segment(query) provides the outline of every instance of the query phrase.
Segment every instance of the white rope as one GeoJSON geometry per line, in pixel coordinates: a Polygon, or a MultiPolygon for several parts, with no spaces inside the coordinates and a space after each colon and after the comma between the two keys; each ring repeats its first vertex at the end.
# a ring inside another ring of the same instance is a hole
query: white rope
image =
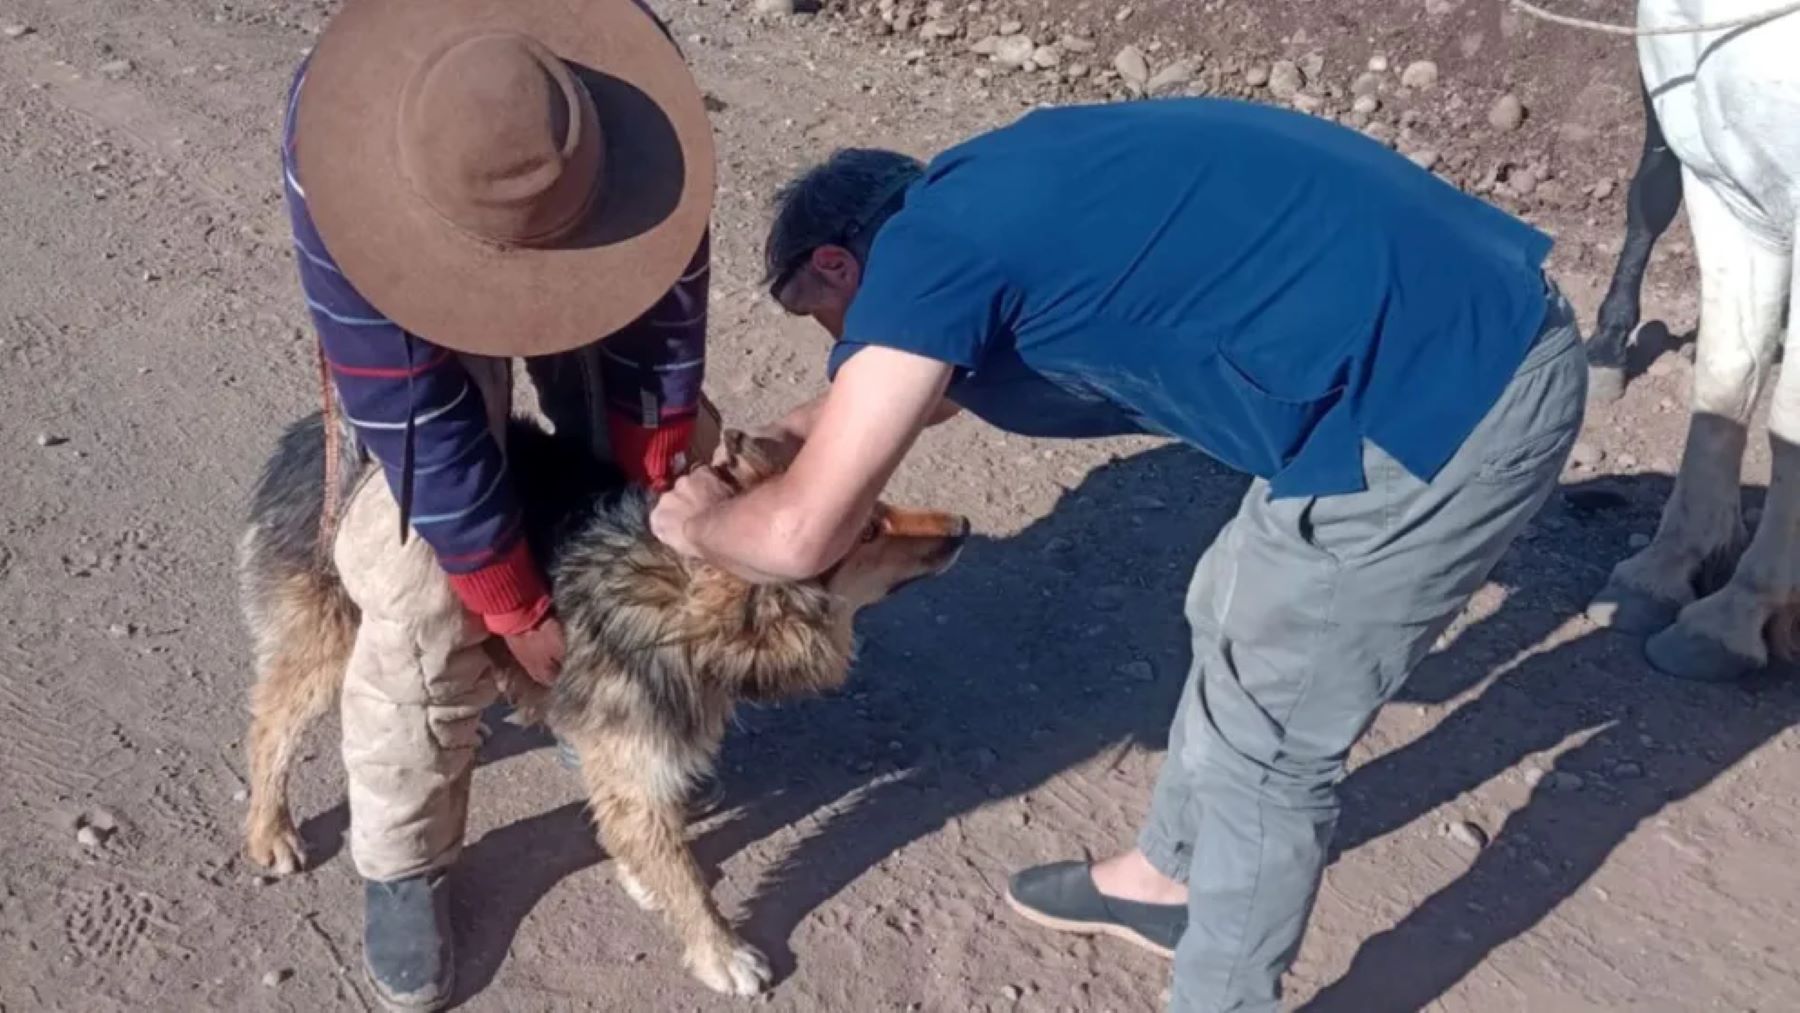
{"type": "Polygon", "coordinates": [[[1739,28],[1772,20],[1800,11],[1800,0],[1793,0],[1766,11],[1723,21],[1688,25],[1645,27],[1595,21],[1557,14],[1537,6],[1525,0],[1507,0],[1510,5],[1530,15],[1549,22],[1575,28],[1615,35],[1637,37],[1696,34],[1739,28]]]}

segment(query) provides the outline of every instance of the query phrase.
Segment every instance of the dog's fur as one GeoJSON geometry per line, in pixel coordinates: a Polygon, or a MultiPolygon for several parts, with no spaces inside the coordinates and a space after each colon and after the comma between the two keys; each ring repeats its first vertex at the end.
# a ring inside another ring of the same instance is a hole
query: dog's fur
{"type": "MultiPolygon", "coordinates": [[[[754,995],[771,976],[763,956],[738,938],[717,910],[685,842],[686,796],[710,771],[736,700],[773,700],[827,693],[844,683],[851,657],[853,614],[907,582],[943,571],[954,561],[969,526],[962,517],[881,507],[860,542],[844,561],[817,581],[755,585],[710,566],[681,559],[648,533],[648,499],[578,447],[518,421],[509,432],[509,457],[525,508],[528,536],[539,559],[547,560],[568,649],[561,677],[547,693],[505,662],[499,668],[502,687],[522,714],[546,721],[577,753],[592,813],[624,886],[642,908],[663,910],[685,948],[686,965],[708,986],[727,993],[754,995]]],[[[254,643],[256,674],[249,741],[250,803],[245,832],[248,857],[279,874],[298,872],[306,859],[285,798],[288,775],[302,732],[335,701],[359,620],[319,539],[324,467],[323,425],[316,415],[288,429],[258,482],[240,552],[241,601],[254,643]]],[[[720,471],[739,488],[751,488],[787,465],[773,444],[728,431],[720,471]]],[[[355,475],[362,464],[346,458],[341,473],[355,475]]]]}

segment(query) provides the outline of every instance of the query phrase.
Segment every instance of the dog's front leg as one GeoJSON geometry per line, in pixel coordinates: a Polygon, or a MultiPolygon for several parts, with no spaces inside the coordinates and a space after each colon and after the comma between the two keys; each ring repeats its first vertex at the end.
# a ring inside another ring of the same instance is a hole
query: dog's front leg
{"type": "Polygon", "coordinates": [[[685,806],[678,777],[657,776],[668,763],[665,755],[631,756],[627,735],[611,737],[604,746],[583,736],[570,738],[580,760],[592,813],[599,827],[602,844],[620,866],[621,881],[638,904],[648,910],[660,910],[684,945],[684,964],[708,987],[726,994],[750,996],[765,990],[773,976],[762,953],[740,939],[719,912],[685,841],[685,806]]]}

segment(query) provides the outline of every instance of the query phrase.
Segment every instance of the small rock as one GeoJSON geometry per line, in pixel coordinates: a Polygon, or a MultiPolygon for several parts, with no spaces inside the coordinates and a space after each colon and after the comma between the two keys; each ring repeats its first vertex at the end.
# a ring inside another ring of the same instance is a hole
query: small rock
{"type": "Polygon", "coordinates": [[[943,21],[927,21],[921,26],[918,33],[921,38],[928,41],[953,38],[958,34],[959,30],[955,24],[943,21]]]}
{"type": "Polygon", "coordinates": [[[1165,66],[1150,77],[1145,86],[1147,93],[1154,95],[1186,84],[1191,81],[1198,66],[1196,61],[1189,59],[1178,59],[1165,66]]]}
{"type": "Polygon", "coordinates": [[[1605,460],[1605,451],[1601,448],[1585,441],[1578,441],[1571,450],[1570,459],[1572,464],[1579,468],[1590,469],[1597,467],[1605,460]]]}
{"type": "Polygon", "coordinates": [[[124,639],[129,637],[132,632],[130,625],[117,623],[108,625],[107,632],[108,637],[115,639],[124,639]]]}
{"type": "Polygon", "coordinates": [[[988,35],[974,42],[970,47],[970,51],[977,55],[990,56],[994,54],[1001,40],[998,35],[988,35]]]}
{"type": "Polygon", "coordinates": [[[1090,39],[1069,35],[1063,35],[1056,44],[1062,49],[1068,52],[1079,53],[1093,52],[1097,45],[1090,39]]]}
{"type": "Polygon", "coordinates": [[[66,438],[61,436],[48,433],[40,433],[36,438],[36,442],[39,447],[48,448],[60,446],[68,442],[66,438]]]}
{"type": "Polygon", "coordinates": [[[1523,124],[1525,117],[1525,109],[1521,101],[1514,95],[1509,93],[1499,97],[1490,108],[1488,114],[1488,121],[1496,130],[1509,131],[1517,130],[1523,124]]]}
{"type": "Polygon", "coordinates": [[[1006,1000],[1014,1002],[1018,1001],[1022,997],[1023,993],[1019,986],[1009,984],[1002,989],[1002,994],[1006,1000]]]}
{"type": "Polygon", "coordinates": [[[1149,78],[1149,70],[1147,61],[1143,53],[1137,47],[1128,45],[1120,50],[1113,60],[1113,67],[1127,83],[1141,89],[1149,78]]]}
{"type": "Polygon", "coordinates": [[[1403,86],[1417,90],[1425,90],[1433,87],[1439,79],[1439,69],[1435,62],[1421,59],[1410,64],[1401,72],[1401,82],[1403,86]]]}
{"type": "Polygon", "coordinates": [[[1015,67],[1024,67],[1032,63],[1037,47],[1029,37],[1021,35],[1002,36],[994,50],[992,59],[996,62],[1015,67]]]}
{"type": "Polygon", "coordinates": [[[125,76],[135,69],[134,65],[130,60],[118,59],[102,64],[98,69],[101,74],[112,79],[117,79],[125,76]]]}
{"type": "Polygon", "coordinates": [[[1015,20],[1009,20],[1001,23],[998,30],[999,35],[1003,37],[1018,35],[1022,33],[1024,27],[1022,22],[1015,20]]]}
{"type": "Polygon", "coordinates": [[[79,844],[87,848],[93,849],[103,847],[106,837],[102,831],[91,825],[83,825],[76,830],[76,839],[79,844]]]}
{"type": "Polygon", "coordinates": [[[1130,6],[1123,6],[1114,14],[1114,21],[1117,23],[1122,23],[1132,17],[1135,12],[1134,8],[1130,6]]]}
{"type": "Polygon", "coordinates": [[[1615,191],[1616,185],[1614,180],[1609,178],[1601,180],[1594,185],[1590,192],[1594,199],[1603,201],[1611,197],[1615,191]]]}
{"type": "Polygon", "coordinates": [[[1375,54],[1369,60],[1367,66],[1370,71],[1376,73],[1384,73],[1388,71],[1390,67],[1390,63],[1388,57],[1380,54],[1375,54]]]}
{"type": "Polygon", "coordinates": [[[273,988],[280,986],[291,976],[291,971],[284,969],[276,969],[269,971],[263,975],[261,980],[264,987],[273,988]]]}
{"type": "Polygon", "coordinates": [[[1039,68],[1047,69],[1057,66],[1061,60],[1061,52],[1056,46],[1044,45],[1036,48],[1032,55],[1032,63],[1039,68]]]}
{"type": "Polygon", "coordinates": [[[1352,83],[1350,89],[1352,94],[1356,96],[1374,95],[1379,91],[1380,79],[1377,75],[1371,72],[1367,72],[1358,76],[1352,83]]]}
{"type": "Polygon", "coordinates": [[[1307,80],[1319,80],[1322,74],[1325,62],[1323,54],[1315,51],[1306,55],[1298,62],[1307,80]]]}
{"type": "Polygon", "coordinates": [[[1261,65],[1253,65],[1245,71],[1245,83],[1250,86],[1259,88],[1268,84],[1271,76],[1269,68],[1261,65]]]}
{"type": "Polygon", "coordinates": [[[1633,532],[1628,538],[1628,545],[1631,549],[1638,550],[1646,548],[1650,545],[1652,540],[1650,536],[1640,532],[1633,532]]]}
{"type": "Polygon", "coordinates": [[[1066,79],[1071,80],[1078,80],[1088,76],[1091,69],[1086,64],[1078,63],[1067,65],[1063,72],[1066,79]]]}
{"type": "Polygon", "coordinates": [[[1317,95],[1303,92],[1290,97],[1289,103],[1294,109],[1311,114],[1318,114],[1325,104],[1325,99],[1317,95]]]}
{"type": "Polygon", "coordinates": [[[1644,770],[1640,763],[1625,761],[1616,765],[1612,772],[1614,777],[1621,779],[1635,779],[1643,776],[1644,770]]]}
{"type": "Polygon", "coordinates": [[[1566,792],[1572,792],[1581,790],[1586,782],[1580,775],[1567,771],[1557,771],[1550,774],[1545,780],[1546,785],[1553,791],[1566,792]]]}
{"type": "Polygon", "coordinates": [[[1382,107],[1379,98],[1370,94],[1357,96],[1352,105],[1353,112],[1363,115],[1371,115],[1382,107]]]}
{"type": "Polygon", "coordinates": [[[1528,196],[1535,192],[1540,182],[1538,176],[1527,168],[1515,170],[1509,174],[1505,184],[1515,194],[1521,197],[1528,196]]]}
{"type": "Polygon", "coordinates": [[[248,794],[247,790],[240,788],[233,792],[232,796],[232,800],[239,803],[246,802],[248,798],[248,794]]]}
{"type": "Polygon", "coordinates": [[[1420,148],[1409,153],[1407,157],[1415,164],[1424,169],[1431,170],[1437,165],[1441,157],[1439,152],[1430,148],[1420,148]]]}
{"type": "Polygon", "coordinates": [[[1117,669],[1119,673],[1139,682],[1153,682],[1156,678],[1156,670],[1150,662],[1141,660],[1135,660],[1122,665],[1117,669]]]}
{"type": "Polygon", "coordinates": [[[1292,61],[1282,60],[1274,63],[1269,72],[1268,87],[1274,96],[1281,99],[1290,99],[1301,91],[1306,82],[1301,68],[1292,61]]]}
{"type": "Polygon", "coordinates": [[[118,829],[119,819],[116,813],[109,809],[103,807],[94,809],[86,823],[104,833],[110,834],[118,829]]]}
{"type": "Polygon", "coordinates": [[[0,34],[9,39],[19,39],[33,33],[34,29],[28,25],[20,24],[12,24],[0,29],[0,34]]]}
{"type": "Polygon", "coordinates": [[[1489,838],[1486,832],[1478,825],[1470,821],[1452,821],[1446,828],[1447,835],[1460,844],[1473,849],[1480,850],[1488,844],[1489,838]]]}

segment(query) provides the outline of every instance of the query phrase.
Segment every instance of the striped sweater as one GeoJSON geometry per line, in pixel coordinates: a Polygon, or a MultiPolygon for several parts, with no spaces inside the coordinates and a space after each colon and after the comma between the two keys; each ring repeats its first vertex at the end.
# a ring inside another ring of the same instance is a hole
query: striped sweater
{"type": "MultiPolygon", "coordinates": [[[[294,114],[306,71],[303,63],[290,88],[283,145],[284,182],[301,285],[342,410],[364,451],[380,463],[398,499],[402,485],[408,415],[413,423],[411,526],[432,548],[460,598],[497,634],[508,635],[533,627],[550,609],[545,578],[522,539],[521,518],[502,449],[489,430],[485,405],[457,354],[401,329],[368,303],[339,270],[312,223],[295,157],[294,114]]],[[[708,245],[704,241],[683,278],[641,318],[606,339],[600,357],[608,436],[616,460],[630,477],[658,488],[668,483],[693,431],[703,373],[709,263],[708,245]]]]}

